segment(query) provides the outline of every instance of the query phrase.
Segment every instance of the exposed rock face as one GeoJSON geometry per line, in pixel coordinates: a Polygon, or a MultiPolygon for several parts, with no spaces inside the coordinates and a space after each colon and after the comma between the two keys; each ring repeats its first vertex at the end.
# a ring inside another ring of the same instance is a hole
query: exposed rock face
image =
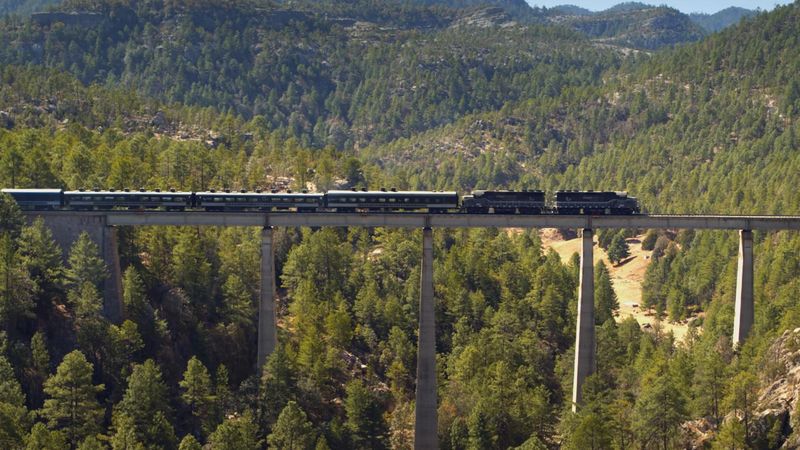
{"type": "MultiPolygon", "coordinates": [[[[759,368],[759,382],[760,386],[754,414],[750,426],[750,434],[753,448],[767,448],[800,449],[800,412],[798,406],[800,395],[800,328],[786,331],[775,341],[766,354],[764,367],[759,368]]],[[[687,422],[682,425],[685,447],[694,449],[707,448],[715,437],[716,429],[707,417],[687,422]]],[[[733,413],[729,413],[723,421],[738,420],[733,413]]]]}
{"type": "Polygon", "coordinates": [[[476,10],[455,21],[451,26],[456,27],[474,26],[484,28],[499,26],[503,27],[512,26],[516,24],[510,17],[502,7],[488,7],[476,10]]]}
{"type": "Polygon", "coordinates": [[[783,333],[770,348],[765,359],[769,363],[761,375],[761,388],[759,392],[753,434],[765,438],[769,434],[779,429],[783,437],[783,444],[781,448],[798,448],[800,444],[800,433],[792,429],[791,425],[800,423],[798,419],[798,398],[800,398],[800,327],[783,333]]]}

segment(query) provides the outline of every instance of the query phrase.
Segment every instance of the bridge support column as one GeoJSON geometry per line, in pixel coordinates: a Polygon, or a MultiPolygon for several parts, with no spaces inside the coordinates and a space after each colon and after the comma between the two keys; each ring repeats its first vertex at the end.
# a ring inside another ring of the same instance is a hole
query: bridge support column
{"type": "Polygon", "coordinates": [[[437,386],[436,371],[435,328],[435,305],[433,283],[433,239],[431,227],[425,227],[423,231],[423,253],[422,258],[419,315],[418,353],[417,364],[415,426],[415,434],[414,449],[419,450],[438,449],[437,386]]]}
{"type": "Polygon", "coordinates": [[[593,266],[593,231],[589,229],[582,229],[577,316],[574,368],[572,407],[573,413],[582,402],[582,388],[586,378],[595,371],[595,334],[593,266]]]}
{"type": "Polygon", "coordinates": [[[258,316],[257,364],[259,372],[268,358],[274,350],[277,342],[277,336],[274,298],[275,288],[275,278],[273,240],[273,227],[264,227],[262,231],[261,254],[261,283],[258,316]]]}
{"type": "Polygon", "coordinates": [[[123,296],[122,289],[122,278],[117,235],[117,228],[108,226],[103,226],[101,234],[101,239],[100,250],[103,258],[108,268],[108,276],[104,282],[103,291],[104,296],[103,311],[103,316],[113,322],[121,322],[123,317],[123,311],[122,300],[123,296]]]}
{"type": "Polygon", "coordinates": [[[733,339],[734,346],[741,345],[748,335],[754,320],[754,298],[753,275],[753,236],[751,230],[740,230],[739,235],[740,237],[738,263],[737,282],[733,339]]]}

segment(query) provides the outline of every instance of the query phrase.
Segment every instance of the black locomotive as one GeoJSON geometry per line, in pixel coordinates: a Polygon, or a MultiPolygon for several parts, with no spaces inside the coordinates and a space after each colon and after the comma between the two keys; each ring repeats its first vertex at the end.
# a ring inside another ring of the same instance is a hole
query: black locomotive
{"type": "Polygon", "coordinates": [[[470,195],[464,195],[462,199],[462,209],[469,213],[486,214],[491,212],[497,214],[540,214],[546,211],[545,195],[544,191],[534,191],[476,190],[470,195]]]}
{"type": "Polygon", "coordinates": [[[620,215],[635,214],[640,212],[637,199],[633,197],[628,197],[627,192],[603,191],[565,191],[556,191],[556,200],[555,205],[556,211],[560,214],[575,214],[596,215],[600,214],[611,215],[609,214],[620,215]]]}
{"type": "Polygon", "coordinates": [[[94,190],[65,191],[57,189],[2,189],[12,196],[23,210],[110,210],[115,209],[180,211],[189,210],[243,212],[293,211],[298,212],[393,212],[412,211],[434,213],[509,214],[639,214],[638,200],[622,192],[578,191],[557,191],[555,206],[548,206],[543,191],[476,190],[460,199],[456,192],[376,190],[336,190],[325,193],[221,191],[187,192],[166,191],[94,190]]]}

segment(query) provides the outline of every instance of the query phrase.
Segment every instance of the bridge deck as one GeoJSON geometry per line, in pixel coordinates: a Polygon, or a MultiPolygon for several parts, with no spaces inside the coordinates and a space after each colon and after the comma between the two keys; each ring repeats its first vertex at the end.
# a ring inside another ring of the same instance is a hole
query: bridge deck
{"type": "Polygon", "coordinates": [[[619,216],[547,215],[446,214],[410,213],[307,213],[285,212],[273,213],[188,211],[184,212],[148,211],[27,211],[28,216],[48,216],[52,219],[61,216],[102,218],[108,226],[260,226],[284,226],[288,227],[305,226],[319,227],[330,226],[350,226],[420,228],[425,226],[454,228],[463,227],[571,228],[654,228],[677,229],[776,230],[800,230],[800,216],[743,216],[721,215],[641,215],[619,216]]]}

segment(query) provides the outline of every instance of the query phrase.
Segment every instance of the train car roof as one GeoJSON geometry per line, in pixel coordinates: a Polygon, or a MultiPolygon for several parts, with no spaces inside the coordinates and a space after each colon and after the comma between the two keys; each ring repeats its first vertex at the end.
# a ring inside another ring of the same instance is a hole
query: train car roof
{"type": "Polygon", "coordinates": [[[531,193],[542,194],[546,192],[543,190],[527,190],[517,191],[509,190],[487,189],[478,189],[471,191],[472,194],[493,193],[531,193]]]}
{"type": "Polygon", "coordinates": [[[98,191],[92,190],[73,190],[64,192],[65,195],[158,195],[162,196],[177,195],[190,195],[193,193],[189,191],[159,191],[119,190],[109,191],[111,190],[102,190],[98,191]]]}
{"type": "Polygon", "coordinates": [[[8,188],[4,188],[1,192],[10,193],[36,193],[57,194],[63,191],[60,189],[26,189],[8,188]]]}
{"type": "Polygon", "coordinates": [[[226,192],[228,191],[204,191],[202,192],[196,192],[196,195],[211,196],[286,196],[309,197],[320,197],[324,194],[318,193],[286,192],[273,192],[269,191],[263,192],[254,192],[250,191],[246,192],[234,191],[226,192]]]}
{"type": "Polygon", "coordinates": [[[328,195],[385,195],[387,194],[402,195],[457,195],[457,192],[453,191],[443,191],[439,192],[435,191],[383,191],[339,190],[326,191],[328,195]]]}
{"type": "Polygon", "coordinates": [[[583,193],[602,194],[607,194],[611,193],[622,196],[626,196],[628,195],[627,191],[606,191],[584,190],[557,190],[555,194],[566,193],[578,193],[585,194],[583,193]]]}

